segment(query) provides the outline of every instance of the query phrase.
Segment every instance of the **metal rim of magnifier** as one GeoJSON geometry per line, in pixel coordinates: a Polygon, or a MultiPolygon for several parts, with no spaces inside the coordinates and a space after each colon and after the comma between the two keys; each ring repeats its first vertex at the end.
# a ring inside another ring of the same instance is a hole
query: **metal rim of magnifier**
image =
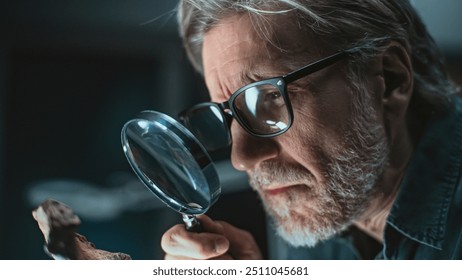
{"type": "Polygon", "coordinates": [[[138,177],[146,186],[152,192],[162,201],[168,206],[177,211],[183,214],[192,215],[199,215],[205,213],[217,200],[221,192],[218,174],[209,155],[193,134],[178,122],[174,119],[167,115],[156,111],[142,111],[137,118],[126,123],[122,129],[121,138],[124,152],[130,165],[138,177]],[[197,165],[202,172],[209,188],[210,199],[209,204],[204,207],[199,208],[173,199],[152,182],[138,166],[134,160],[127,137],[126,131],[129,124],[138,120],[148,121],[156,126],[171,131],[175,137],[176,142],[186,147],[197,165]]]}

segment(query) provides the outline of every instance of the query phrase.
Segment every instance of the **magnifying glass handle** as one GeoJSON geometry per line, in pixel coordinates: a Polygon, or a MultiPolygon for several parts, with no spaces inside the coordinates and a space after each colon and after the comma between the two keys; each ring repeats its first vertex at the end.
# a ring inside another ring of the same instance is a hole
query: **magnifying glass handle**
{"type": "Polygon", "coordinates": [[[203,232],[203,229],[199,220],[193,215],[189,215],[183,214],[182,216],[185,224],[186,230],[192,232],[196,232],[198,233],[203,232]]]}

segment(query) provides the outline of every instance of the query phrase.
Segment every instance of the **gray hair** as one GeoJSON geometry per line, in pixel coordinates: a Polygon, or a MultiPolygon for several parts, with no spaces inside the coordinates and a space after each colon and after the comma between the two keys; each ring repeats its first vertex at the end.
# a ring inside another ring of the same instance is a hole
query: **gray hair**
{"type": "Polygon", "coordinates": [[[456,94],[459,90],[447,76],[444,68],[443,57],[419,16],[408,0],[246,0],[182,0],[178,7],[178,19],[180,27],[180,35],[189,58],[196,69],[202,73],[202,57],[201,53],[204,34],[221,20],[236,14],[245,14],[249,15],[256,30],[263,39],[271,40],[271,22],[269,18],[273,15],[286,15],[292,13],[296,16],[291,17],[297,24],[321,39],[323,43],[333,50],[342,50],[360,44],[367,46],[360,57],[348,63],[348,68],[354,88],[358,88],[362,83],[360,79],[367,57],[379,51],[384,38],[389,38],[400,43],[410,55],[413,67],[414,83],[414,92],[410,107],[421,112],[430,106],[431,110],[444,108],[450,101],[450,96],[456,94]]]}

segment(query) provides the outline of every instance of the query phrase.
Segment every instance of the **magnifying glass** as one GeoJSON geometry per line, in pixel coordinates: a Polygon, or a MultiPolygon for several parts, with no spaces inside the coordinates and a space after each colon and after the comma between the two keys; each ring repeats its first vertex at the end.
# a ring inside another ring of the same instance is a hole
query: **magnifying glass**
{"type": "Polygon", "coordinates": [[[127,122],[122,128],[121,137],[124,152],[134,172],[149,190],[168,206],[181,214],[187,230],[198,232],[202,231],[200,224],[196,216],[205,213],[216,201],[220,195],[221,189],[217,172],[209,155],[203,146],[189,130],[170,116],[156,111],[142,111],[138,117],[127,122]]]}

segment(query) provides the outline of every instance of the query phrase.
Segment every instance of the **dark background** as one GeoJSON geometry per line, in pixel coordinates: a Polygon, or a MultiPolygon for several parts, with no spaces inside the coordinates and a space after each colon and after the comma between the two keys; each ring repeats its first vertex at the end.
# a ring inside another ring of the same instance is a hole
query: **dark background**
{"type": "MultiPolygon", "coordinates": [[[[120,132],[123,124],[143,109],[157,110],[174,116],[183,109],[207,98],[201,78],[193,71],[182,49],[177,31],[174,10],[177,1],[128,1],[120,0],[88,1],[19,1],[2,2],[1,12],[0,55],[0,183],[0,259],[49,259],[42,250],[43,238],[30,212],[44,199],[50,197],[69,204],[82,219],[79,231],[100,248],[128,253],[135,259],[163,258],[159,245],[161,233],[179,221],[179,215],[162,205],[138,182],[125,159],[120,141],[120,132]]],[[[264,245],[264,218],[255,195],[247,190],[241,191],[245,181],[236,190],[224,195],[210,213],[213,218],[230,220],[254,232],[264,245]],[[259,219],[251,221],[242,219],[243,208],[260,214],[259,219]]],[[[237,176],[232,172],[228,172],[230,177],[237,176]]]]}
{"type": "MultiPolygon", "coordinates": [[[[121,0],[39,1],[0,1],[0,259],[49,259],[43,252],[43,238],[30,212],[46,197],[58,199],[72,206],[83,222],[79,230],[101,249],[128,253],[135,259],[157,259],[163,256],[159,246],[161,233],[179,221],[179,215],[159,204],[135,178],[122,152],[120,141],[120,131],[124,123],[142,110],[151,109],[174,115],[190,105],[207,99],[203,83],[198,74],[194,72],[186,58],[178,37],[174,11],[176,1],[121,0]]],[[[265,223],[260,204],[253,193],[249,191],[242,176],[225,167],[220,173],[227,183],[227,191],[209,213],[213,218],[226,220],[253,233],[265,252],[265,223]],[[255,213],[255,219],[248,221],[247,212],[255,213]]],[[[453,77],[461,81],[461,52],[460,17],[452,15],[462,10],[461,1],[439,1],[437,6],[430,1],[415,1],[448,58],[453,77]]]]}

